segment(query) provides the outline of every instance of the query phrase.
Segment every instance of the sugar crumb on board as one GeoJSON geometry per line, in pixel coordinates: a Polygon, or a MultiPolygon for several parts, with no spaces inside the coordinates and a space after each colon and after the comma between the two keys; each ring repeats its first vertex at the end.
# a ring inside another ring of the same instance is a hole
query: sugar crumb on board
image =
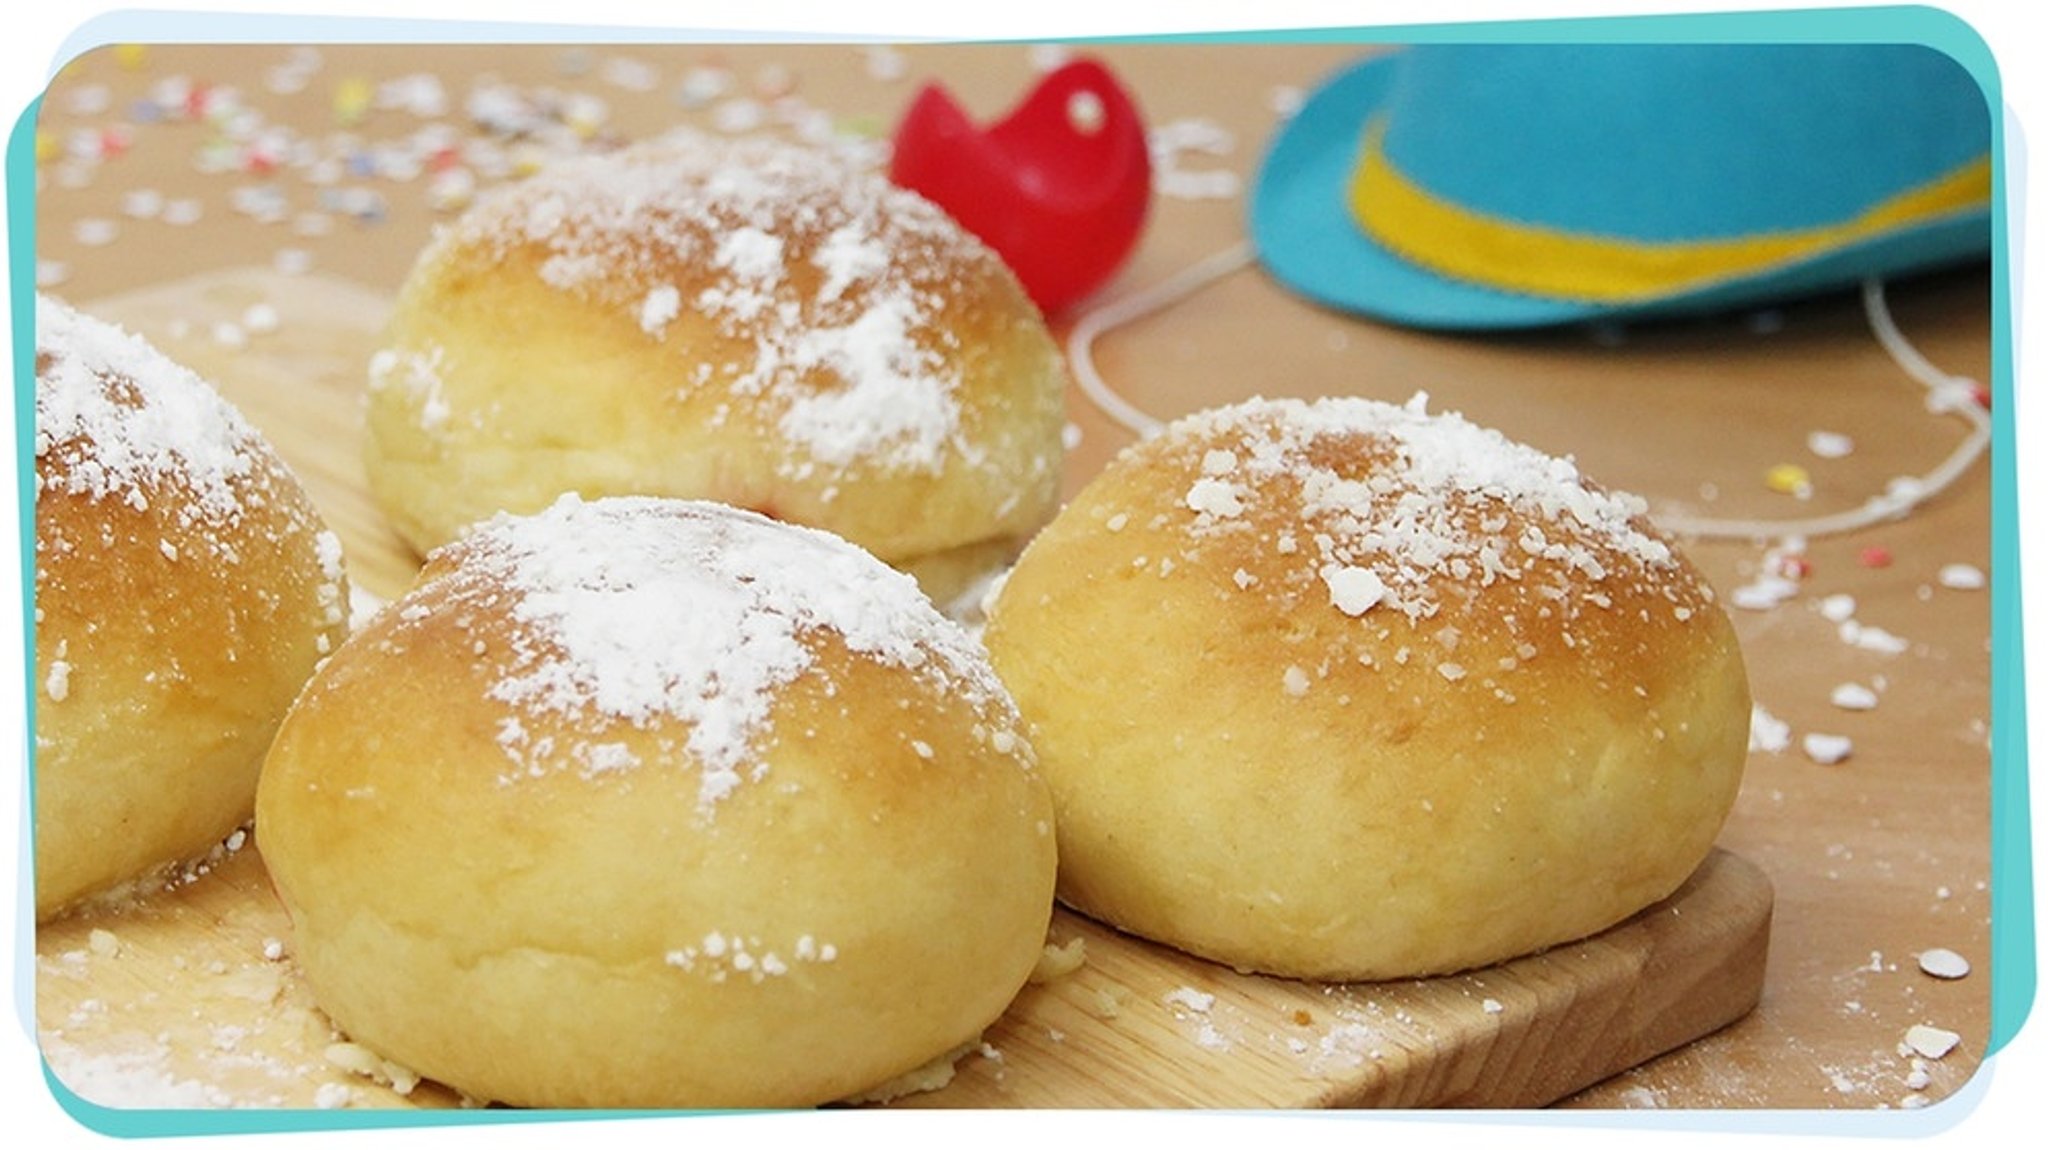
{"type": "MultiPolygon", "coordinates": [[[[1402,1051],[1427,1046],[1440,1038],[1433,1026],[1397,1001],[1388,1004],[1376,996],[1364,997],[1360,988],[1335,984],[1313,986],[1323,999],[1314,1010],[1300,1005],[1277,1014],[1240,1005],[1238,999],[1184,984],[1162,992],[1157,1001],[1185,1041],[1213,1055],[1263,1060],[1276,1058],[1307,1080],[1335,1081],[1402,1051]]],[[[1495,998],[1481,997],[1474,1002],[1475,1009],[1490,1017],[1505,1009],[1495,998]]],[[[1264,978],[1247,988],[1253,1002],[1264,1000],[1264,978]]]]}
{"type": "MultiPolygon", "coordinates": [[[[281,1108],[315,1106],[394,1106],[420,1086],[419,1076],[350,1042],[316,1005],[280,937],[236,916],[212,922],[217,933],[199,942],[170,946],[188,909],[151,898],[115,909],[105,919],[51,923],[62,941],[51,940],[37,958],[38,996],[38,1043],[53,1075],[78,1097],[107,1108],[281,1108]],[[128,996],[94,993],[140,979],[150,989],[128,996]]],[[[445,1104],[471,1104],[436,1086],[436,1098],[445,1104]]]]}
{"type": "Polygon", "coordinates": [[[992,1061],[1000,1061],[1000,1053],[978,1036],[972,1040],[949,1050],[930,1061],[867,1090],[842,1100],[846,1105],[881,1105],[912,1095],[939,1091],[951,1084],[958,1072],[960,1062],[971,1054],[979,1054],[992,1061]]]}
{"type": "Polygon", "coordinates": [[[1027,980],[1034,985],[1048,983],[1067,976],[1080,969],[1087,962],[1086,941],[1084,936],[1077,935],[1062,943],[1056,943],[1048,940],[1027,980]]]}
{"type": "Polygon", "coordinates": [[[1229,1052],[1233,1047],[1233,1041],[1220,1030],[1212,1014],[1217,1004],[1216,995],[1183,985],[1175,988],[1162,995],[1160,1000],[1183,1026],[1185,1035],[1204,1049],[1219,1052],[1229,1052]]]}
{"type": "Polygon", "coordinates": [[[383,1057],[369,1048],[351,1041],[337,1041],[328,1045],[322,1053],[325,1061],[343,1070],[388,1087],[401,1096],[409,1096],[420,1083],[420,1076],[402,1065],[383,1057]]]}

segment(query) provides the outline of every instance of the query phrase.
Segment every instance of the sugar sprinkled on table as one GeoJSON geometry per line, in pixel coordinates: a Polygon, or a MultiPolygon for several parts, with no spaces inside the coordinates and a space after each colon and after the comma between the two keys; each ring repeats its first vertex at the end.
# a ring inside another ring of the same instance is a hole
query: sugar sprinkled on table
{"type": "Polygon", "coordinates": [[[1817,457],[1825,459],[1838,459],[1846,457],[1854,451],[1854,441],[1846,434],[1825,430],[1817,429],[1809,432],[1806,443],[1809,451],[1817,457]]]}
{"type": "Polygon", "coordinates": [[[1902,1044],[1904,1049],[1929,1059],[1939,1060],[1951,1052],[1960,1041],[1960,1035],[1955,1032],[1927,1024],[1915,1024],[1906,1031],[1902,1044]]]}
{"type": "Polygon", "coordinates": [[[1937,575],[1937,580],[1942,587],[1958,590],[1981,590],[1987,585],[1986,575],[1979,567],[1965,563],[1951,563],[1941,567],[1937,575]]]}
{"type": "Polygon", "coordinates": [[[1947,948],[1936,947],[1922,952],[1917,957],[1919,968],[1925,973],[1933,977],[1945,980],[1961,979],[1970,973],[1971,965],[1963,956],[1947,948]]]}
{"type": "Polygon", "coordinates": [[[1823,765],[1835,765],[1849,758],[1853,749],[1853,743],[1847,736],[1815,732],[1806,734],[1802,741],[1802,749],[1809,759],[1823,765]]]}
{"type": "Polygon", "coordinates": [[[1762,751],[1773,754],[1782,752],[1790,745],[1791,735],[1789,724],[1773,715],[1760,704],[1753,704],[1748,745],[1751,751],[1762,751]]]}

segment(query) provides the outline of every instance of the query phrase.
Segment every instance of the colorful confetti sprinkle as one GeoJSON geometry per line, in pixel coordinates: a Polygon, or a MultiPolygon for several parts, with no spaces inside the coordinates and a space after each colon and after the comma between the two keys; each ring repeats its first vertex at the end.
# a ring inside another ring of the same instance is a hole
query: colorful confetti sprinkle
{"type": "Polygon", "coordinates": [[[335,120],[346,127],[361,123],[370,109],[374,98],[374,89],[368,81],[359,77],[350,77],[339,82],[334,90],[331,107],[335,120]]]}
{"type": "Polygon", "coordinates": [[[1765,475],[1765,485],[1771,491],[1803,498],[1810,496],[1812,492],[1811,478],[1805,468],[1795,464],[1781,463],[1770,468],[1765,475]]]}

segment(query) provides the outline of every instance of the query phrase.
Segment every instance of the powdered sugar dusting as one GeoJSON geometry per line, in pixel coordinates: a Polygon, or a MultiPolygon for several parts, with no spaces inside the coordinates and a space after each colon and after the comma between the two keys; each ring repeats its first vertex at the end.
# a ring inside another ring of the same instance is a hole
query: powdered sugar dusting
{"type": "Polygon", "coordinates": [[[888,253],[877,246],[858,226],[850,224],[837,228],[829,235],[813,257],[813,263],[825,272],[826,277],[819,289],[819,297],[826,301],[836,300],[854,284],[884,275],[889,265],[888,253]]]}
{"type": "Polygon", "coordinates": [[[841,467],[865,455],[909,467],[936,463],[945,444],[959,427],[960,414],[955,381],[930,373],[909,333],[920,318],[907,298],[884,299],[845,327],[814,330],[793,341],[788,350],[788,366],[808,374],[824,368],[848,382],[845,387],[814,392],[792,400],[778,426],[793,440],[808,445],[818,461],[841,467]]]}
{"type": "Polygon", "coordinates": [[[673,285],[663,284],[651,289],[643,299],[639,313],[639,323],[642,330],[651,336],[660,337],[667,326],[680,313],[681,299],[679,291],[673,285]]]}
{"type": "Polygon", "coordinates": [[[1002,275],[996,257],[931,203],[888,182],[869,157],[852,147],[804,147],[765,138],[732,139],[682,131],[614,154],[567,161],[506,189],[450,229],[450,241],[502,254],[518,244],[540,249],[539,276],[565,293],[624,310],[650,338],[663,338],[670,323],[687,311],[703,317],[738,350],[697,360],[673,382],[680,394],[713,387],[762,400],[791,448],[781,470],[793,478],[862,460],[895,470],[934,472],[960,450],[959,374],[949,364],[952,338],[935,316],[959,288],[953,267],[980,265],[1002,275]]]}
{"type": "MultiPolygon", "coordinates": [[[[1580,584],[1606,581],[1612,564],[1626,561],[1647,569],[1673,569],[1677,559],[1668,544],[1643,529],[1643,501],[1586,484],[1570,459],[1553,457],[1468,422],[1455,413],[1432,414],[1420,393],[1403,407],[1354,397],[1313,401],[1257,399],[1187,418],[1170,433],[1192,441],[1204,452],[1201,474],[1188,488],[1184,502],[1195,515],[1189,529],[1197,537],[1254,528],[1245,512],[1252,501],[1299,500],[1299,531],[1314,542],[1311,572],[1327,586],[1329,604],[1353,617],[1385,605],[1417,621],[1439,610],[1439,589],[1452,582],[1486,586],[1502,579],[1521,580],[1538,559],[1566,568],[1580,584]],[[1385,454],[1384,465],[1356,471],[1361,452],[1385,454]],[[1525,524],[1517,535],[1507,535],[1508,510],[1525,524]]],[[[1298,547],[1291,529],[1272,549],[1290,555],[1298,547]]]]}
{"type": "Polygon", "coordinates": [[[853,653],[933,677],[983,710],[990,727],[1015,729],[1015,711],[971,638],[935,610],[911,580],[834,536],[715,504],[641,498],[586,501],[568,494],[539,516],[499,516],[455,546],[457,597],[479,599],[510,592],[509,614],[519,624],[510,668],[488,692],[516,709],[498,735],[517,775],[545,773],[571,763],[589,776],[638,766],[617,738],[595,734],[582,746],[566,747],[533,735],[519,717],[549,713],[641,727],[678,719],[687,731],[681,746],[702,771],[699,802],[706,809],[762,771],[753,753],[768,730],[774,692],[816,669],[815,646],[820,634],[834,635],[853,653]]]}
{"type": "Polygon", "coordinates": [[[147,509],[150,491],[173,479],[188,492],[180,515],[218,526],[239,522],[243,509],[232,481],[250,476],[261,443],[239,414],[193,373],[169,360],[136,335],[80,313],[51,298],[37,296],[36,457],[62,466],[37,469],[37,489],[125,502],[139,510],[147,509]]]}

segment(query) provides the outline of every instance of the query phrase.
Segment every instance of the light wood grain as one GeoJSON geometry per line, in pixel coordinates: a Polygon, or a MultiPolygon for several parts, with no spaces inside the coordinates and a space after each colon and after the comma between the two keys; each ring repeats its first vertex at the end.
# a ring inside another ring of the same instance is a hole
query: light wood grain
{"type": "MultiPolygon", "coordinates": [[[[1503,966],[1447,978],[1387,984],[1320,985],[1245,975],[1123,935],[1061,909],[1049,937],[1060,945],[1082,938],[1087,961],[1077,972],[1026,988],[944,1089],[899,1099],[906,1106],[1103,1108],[1522,1107],[1545,1104],[1727,1024],[1753,1007],[1763,984],[1771,894],[1762,872],[1736,856],[1716,851],[1680,893],[1600,936],[1503,966]]],[[[430,1081],[403,1096],[330,1060],[328,1048],[344,1039],[321,1014],[291,955],[289,923],[268,888],[258,849],[251,843],[209,865],[206,873],[122,911],[74,917],[44,926],[38,937],[37,1014],[47,1056],[60,1079],[89,1098],[245,1107],[451,1107],[462,1099],[430,1081]]]]}
{"type": "MultiPolygon", "coordinates": [[[[900,1100],[911,1106],[1117,1107],[1533,1106],[1547,1104],[1726,1025],[1755,1006],[1763,984],[1773,890],[1760,870],[1734,855],[1717,851],[1674,898],[1593,939],[1479,973],[1395,984],[1327,986],[1245,975],[1120,934],[1062,909],[1050,941],[1084,940],[1087,962],[1074,973],[1026,989],[944,1089],[900,1100]]],[[[235,1106],[453,1106],[462,1100],[430,1082],[404,1095],[329,1058],[340,1036],[323,1016],[291,959],[289,925],[268,889],[257,843],[246,842],[139,905],[61,920],[38,931],[37,1020],[57,1075],[83,1094],[235,1106]]],[[[381,294],[340,281],[234,269],[88,304],[88,310],[138,331],[215,383],[278,447],[343,540],[352,579],[380,599],[402,593],[417,568],[366,495],[358,447],[361,382],[388,304],[381,294]],[[278,329],[230,347],[212,331],[260,302],[278,310],[278,329]]]]}

